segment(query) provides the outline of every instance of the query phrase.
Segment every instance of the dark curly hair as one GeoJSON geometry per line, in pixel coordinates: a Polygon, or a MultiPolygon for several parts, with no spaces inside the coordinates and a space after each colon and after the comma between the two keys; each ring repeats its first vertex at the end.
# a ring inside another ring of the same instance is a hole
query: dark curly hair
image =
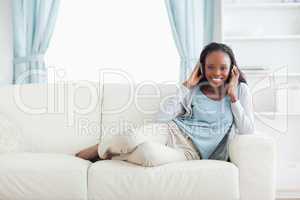
{"type": "MultiPolygon", "coordinates": [[[[229,57],[230,59],[230,73],[233,67],[235,65],[240,73],[239,79],[239,83],[242,82],[247,84],[247,82],[244,75],[238,67],[237,64],[234,54],[231,48],[228,46],[222,43],[219,43],[213,42],[205,46],[200,55],[200,60],[199,58],[198,65],[200,62],[201,66],[201,70],[204,76],[203,75],[200,81],[199,81],[200,83],[208,80],[207,79],[205,76],[205,61],[207,56],[211,53],[216,51],[220,51],[226,53],[229,57]]],[[[229,72],[229,76],[226,82],[227,83],[228,83],[231,77],[231,72],[230,74],[229,72]]]]}

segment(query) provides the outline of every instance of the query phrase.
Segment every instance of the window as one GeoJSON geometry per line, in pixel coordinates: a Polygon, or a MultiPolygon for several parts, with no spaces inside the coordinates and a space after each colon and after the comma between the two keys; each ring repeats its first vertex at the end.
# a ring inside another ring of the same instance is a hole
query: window
{"type": "MultiPolygon", "coordinates": [[[[173,81],[177,81],[179,76],[179,56],[172,35],[164,2],[160,0],[149,1],[133,0],[124,1],[120,0],[92,0],[88,1],[80,0],[65,0],[61,2],[60,11],[55,29],[47,54],[46,60],[49,67],[49,82],[53,82],[53,76],[58,74],[60,79],[65,80],[90,80],[95,81],[99,80],[99,70],[105,68],[116,69],[120,69],[131,75],[135,82],[139,82],[149,80],[158,82],[173,81]]],[[[112,77],[109,81],[119,81],[112,77]]]]}

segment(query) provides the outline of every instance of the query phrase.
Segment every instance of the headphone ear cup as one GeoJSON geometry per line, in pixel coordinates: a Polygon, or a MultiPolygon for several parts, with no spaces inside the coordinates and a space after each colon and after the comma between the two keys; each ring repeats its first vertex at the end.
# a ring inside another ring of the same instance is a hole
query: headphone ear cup
{"type": "Polygon", "coordinates": [[[233,68],[232,65],[229,71],[228,78],[226,82],[229,83],[230,81],[233,68]]]}
{"type": "Polygon", "coordinates": [[[198,61],[196,65],[196,67],[199,67],[198,75],[202,75],[202,66],[200,62],[198,61]]]}
{"type": "Polygon", "coordinates": [[[200,64],[200,71],[201,75],[203,75],[203,71],[201,63],[200,64]]]}

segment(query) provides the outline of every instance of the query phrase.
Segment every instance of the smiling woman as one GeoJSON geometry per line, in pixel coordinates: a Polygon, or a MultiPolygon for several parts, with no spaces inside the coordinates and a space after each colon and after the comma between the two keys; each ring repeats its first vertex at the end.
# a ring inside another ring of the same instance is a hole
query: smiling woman
{"type": "Polygon", "coordinates": [[[173,162],[190,160],[211,159],[227,161],[229,157],[228,147],[235,133],[244,134],[250,134],[254,133],[254,119],[251,94],[247,84],[241,73],[239,72],[234,55],[230,47],[224,44],[213,42],[204,47],[200,55],[200,60],[192,72],[189,78],[180,85],[180,91],[178,97],[174,99],[172,117],[164,122],[145,123],[132,131],[126,132],[121,131],[116,134],[106,134],[100,139],[99,144],[80,151],[75,155],[81,158],[91,160],[98,154],[101,159],[108,159],[113,158],[119,160],[123,160],[143,166],[156,166],[173,162]],[[217,99],[212,99],[212,94],[218,97],[217,99]],[[209,71],[211,65],[213,70],[209,71]],[[200,73],[200,68],[203,73],[200,73]]]}
{"type": "MultiPolygon", "coordinates": [[[[172,36],[168,20],[166,9],[163,1],[147,1],[131,0],[129,1],[91,1],[87,3],[83,1],[62,1],[55,31],[51,44],[47,53],[47,63],[51,66],[49,69],[49,82],[53,82],[53,75],[61,74],[58,78],[65,80],[98,80],[98,71],[105,68],[120,69],[131,75],[135,81],[140,82],[146,80],[150,80],[159,82],[166,81],[177,81],[179,76],[179,57],[172,36]],[[64,73],[60,72],[64,69],[64,73]]],[[[110,77],[109,81],[119,81],[118,77],[110,77]]]]}

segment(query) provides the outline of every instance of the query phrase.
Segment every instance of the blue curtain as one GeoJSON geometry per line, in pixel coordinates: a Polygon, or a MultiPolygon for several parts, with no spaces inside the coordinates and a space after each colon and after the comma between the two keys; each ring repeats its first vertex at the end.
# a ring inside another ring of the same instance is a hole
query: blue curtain
{"type": "Polygon", "coordinates": [[[59,4],[59,0],[13,0],[13,11],[14,57],[14,72],[13,82],[14,84],[31,83],[42,83],[47,82],[47,69],[44,60],[44,56],[48,47],[54,28],[57,16],[59,4]]]}
{"type": "Polygon", "coordinates": [[[180,76],[179,78],[181,82],[187,78],[192,70],[196,64],[199,58],[200,53],[203,46],[211,42],[219,39],[218,36],[217,29],[219,17],[219,6],[220,0],[165,0],[166,6],[171,27],[173,35],[180,57],[180,76]]]}

